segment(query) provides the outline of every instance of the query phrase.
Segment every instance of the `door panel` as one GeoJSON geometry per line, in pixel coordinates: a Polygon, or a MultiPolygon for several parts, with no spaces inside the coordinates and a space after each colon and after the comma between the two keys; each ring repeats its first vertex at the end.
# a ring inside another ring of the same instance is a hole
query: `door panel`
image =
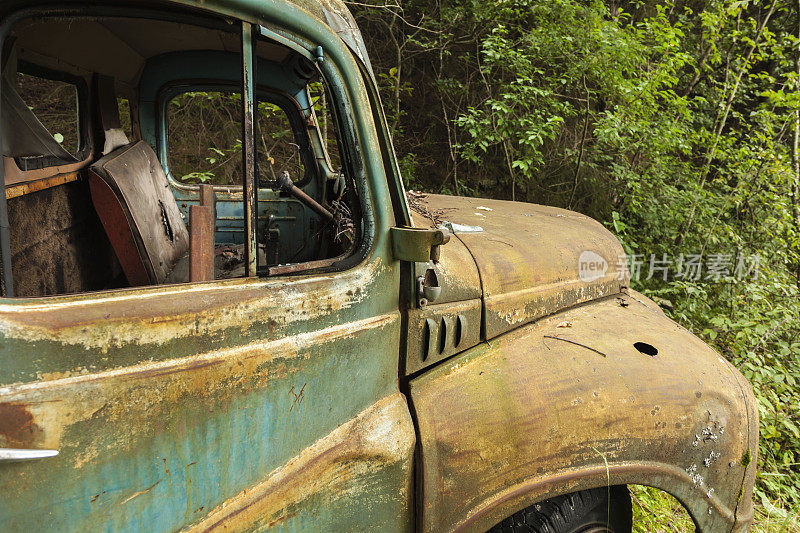
{"type": "Polygon", "coordinates": [[[7,530],[39,530],[41,526],[60,531],[95,529],[168,531],[204,521],[202,527],[228,524],[230,510],[241,508],[236,526],[312,520],[319,525],[385,518],[384,530],[408,527],[413,426],[396,384],[400,323],[395,292],[379,291],[376,287],[398,287],[394,270],[366,265],[335,275],[263,281],[237,280],[0,304],[0,448],[59,449],[58,457],[0,465],[0,490],[4,495],[0,521],[7,530]],[[242,499],[242,494],[264,494],[257,504],[242,499]],[[270,487],[278,486],[287,496],[278,498],[270,487]]]}
{"type": "Polygon", "coordinates": [[[279,525],[298,530],[319,530],[321,525],[329,531],[378,530],[398,530],[398,511],[405,514],[412,498],[411,454],[415,442],[413,428],[404,397],[398,393],[378,402],[319,441],[272,474],[263,483],[227,501],[194,526],[191,530],[258,528],[279,525]],[[397,479],[406,479],[405,486],[396,486],[397,479]],[[322,513],[312,512],[316,509],[323,509],[322,513]]]}

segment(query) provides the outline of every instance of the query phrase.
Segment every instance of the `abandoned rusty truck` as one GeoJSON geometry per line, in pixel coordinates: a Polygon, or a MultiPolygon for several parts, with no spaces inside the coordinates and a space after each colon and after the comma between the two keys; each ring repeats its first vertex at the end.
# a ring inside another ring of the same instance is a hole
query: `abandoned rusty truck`
{"type": "Polygon", "coordinates": [[[179,530],[448,531],[628,532],[633,524],[629,485],[648,485],[672,494],[686,507],[700,531],[745,531],[753,516],[752,494],[758,444],[758,414],[751,388],[732,365],[631,288],[620,243],[601,224],[574,212],[531,204],[405,193],[363,39],[346,7],[337,0],[197,0],[45,3],[1,0],[2,70],[0,121],[5,192],[0,198],[0,250],[3,294],[0,303],[0,529],[7,531],[179,530]]]}

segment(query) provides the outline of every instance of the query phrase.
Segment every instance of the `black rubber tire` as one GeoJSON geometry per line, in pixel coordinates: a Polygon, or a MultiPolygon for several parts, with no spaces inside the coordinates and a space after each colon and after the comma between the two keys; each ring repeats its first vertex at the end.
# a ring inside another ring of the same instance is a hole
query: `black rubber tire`
{"type": "Polygon", "coordinates": [[[625,485],[586,490],[556,497],[533,505],[516,513],[493,527],[490,533],[514,533],[521,532],[546,533],[630,533],[632,528],[632,509],[630,495],[625,485]]]}

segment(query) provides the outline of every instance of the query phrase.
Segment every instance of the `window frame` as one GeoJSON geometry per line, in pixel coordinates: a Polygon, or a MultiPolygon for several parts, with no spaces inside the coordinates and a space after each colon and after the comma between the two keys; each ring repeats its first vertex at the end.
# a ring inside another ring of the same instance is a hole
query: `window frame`
{"type": "MultiPolygon", "coordinates": [[[[76,88],[77,119],[78,149],[73,155],[78,161],[83,161],[90,157],[93,151],[93,145],[90,133],[91,127],[91,120],[89,98],[89,87],[86,79],[76,75],[35,64],[21,59],[16,67],[18,73],[46,80],[60,82],[72,85],[76,88]]],[[[24,168],[20,157],[13,158],[22,171],[44,169],[67,164],[75,164],[73,161],[58,160],[48,157],[41,157],[32,160],[47,163],[29,168],[24,168]]]]}
{"type": "MultiPolygon", "coordinates": [[[[199,184],[194,184],[181,182],[173,175],[169,164],[168,125],[168,116],[167,107],[174,98],[189,92],[218,92],[239,93],[241,89],[240,84],[226,80],[210,79],[184,79],[174,80],[159,88],[156,105],[156,135],[157,153],[170,185],[179,190],[192,191],[199,190],[199,184]]],[[[295,184],[302,188],[320,177],[313,145],[304,124],[305,120],[299,103],[288,94],[262,86],[257,86],[258,103],[264,101],[279,107],[286,115],[295,140],[300,148],[301,161],[304,167],[304,176],[295,180],[295,184]]],[[[235,192],[242,192],[243,188],[241,184],[229,185],[211,184],[216,191],[235,192]]],[[[260,190],[269,189],[260,186],[260,190]]]]}
{"type": "MultiPolygon", "coordinates": [[[[353,218],[360,220],[356,227],[358,245],[348,253],[335,259],[335,263],[316,265],[312,262],[305,268],[299,268],[281,275],[276,278],[316,277],[333,273],[342,274],[364,266],[367,259],[383,257],[385,240],[378,237],[378,229],[386,227],[386,211],[379,203],[375,203],[375,193],[372,189],[378,176],[372,176],[370,170],[378,170],[369,157],[365,157],[363,146],[370,134],[356,122],[356,115],[365,112],[357,96],[347,89],[346,80],[353,78],[352,68],[347,63],[347,58],[334,53],[328,61],[316,63],[323,80],[331,91],[331,111],[338,126],[340,155],[343,168],[353,186],[353,193],[357,199],[353,218]],[[361,106],[361,112],[353,114],[361,106]]],[[[191,24],[223,31],[231,31],[231,25],[251,24],[255,30],[252,34],[252,42],[265,38],[287,46],[308,59],[315,59],[303,30],[289,39],[270,30],[262,18],[236,14],[232,19],[219,12],[202,13],[154,8],[141,8],[103,4],[66,6],[55,4],[44,4],[36,7],[20,7],[6,12],[0,21],[0,42],[4,45],[12,28],[21,21],[31,18],[84,17],[106,17],[137,18],[191,24]]],[[[14,296],[6,200],[4,193],[0,199],[0,302],[19,305],[32,299],[14,296]]],[[[102,300],[133,293],[145,295],[175,290],[172,285],[149,285],[72,294],[37,297],[31,300],[69,304],[89,300],[102,300]]],[[[213,280],[214,287],[251,285],[258,286],[275,282],[269,277],[258,276],[241,279],[213,280]]],[[[93,150],[89,113],[85,113],[83,133],[88,141],[82,150],[93,150]]],[[[132,107],[132,128],[137,122],[138,105],[132,107]]],[[[83,109],[88,111],[88,83],[83,80],[86,85],[86,97],[83,109]]],[[[5,188],[4,175],[0,166],[0,182],[5,188]]],[[[334,39],[331,46],[338,46],[338,41],[334,39]]]]}

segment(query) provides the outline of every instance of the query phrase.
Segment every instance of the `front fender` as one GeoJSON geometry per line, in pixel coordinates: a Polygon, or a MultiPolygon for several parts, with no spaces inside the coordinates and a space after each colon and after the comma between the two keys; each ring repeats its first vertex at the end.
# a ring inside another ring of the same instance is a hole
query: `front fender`
{"type": "Polygon", "coordinates": [[[611,484],[637,484],[653,486],[670,493],[686,506],[700,531],[720,532],[744,529],[752,518],[752,491],[758,435],[757,409],[751,388],[735,368],[690,332],[665,317],[659,309],[640,295],[633,293],[596,301],[541,320],[508,333],[461,354],[410,382],[410,395],[418,421],[421,447],[419,470],[422,529],[426,531],[483,531],[527,505],[561,494],[611,484]],[[657,349],[657,355],[646,355],[633,344],[643,342],[657,349]]]}

